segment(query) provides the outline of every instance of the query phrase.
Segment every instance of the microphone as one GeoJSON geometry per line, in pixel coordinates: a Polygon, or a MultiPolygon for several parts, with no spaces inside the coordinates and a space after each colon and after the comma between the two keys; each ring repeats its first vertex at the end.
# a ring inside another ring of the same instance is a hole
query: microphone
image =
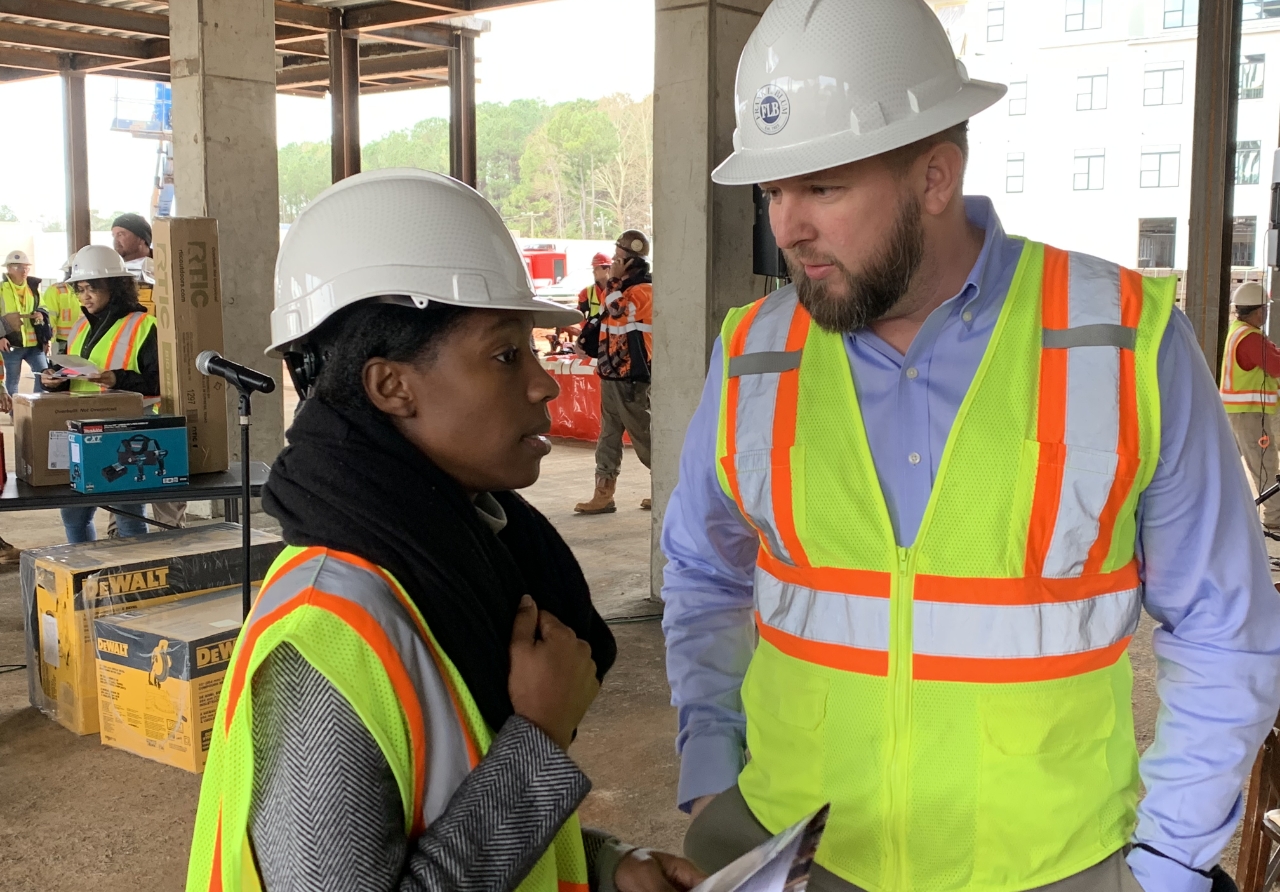
{"type": "Polygon", "coordinates": [[[196,360],[196,367],[203,375],[221,377],[242,391],[254,391],[264,393],[272,393],[277,385],[271,376],[231,361],[221,356],[217,351],[207,350],[199,354],[196,360]]]}

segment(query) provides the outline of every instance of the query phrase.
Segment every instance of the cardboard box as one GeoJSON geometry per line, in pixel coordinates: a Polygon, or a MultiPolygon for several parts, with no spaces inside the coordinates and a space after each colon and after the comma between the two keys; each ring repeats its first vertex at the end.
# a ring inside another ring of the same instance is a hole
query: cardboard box
{"type": "Polygon", "coordinates": [[[161,414],[186,417],[189,436],[189,468],[191,474],[225,471],[229,466],[228,420],[225,383],[221,378],[201,375],[194,364],[197,356],[205,350],[223,351],[222,298],[220,287],[217,221],[210,218],[158,218],[155,222],[153,247],[155,284],[152,295],[157,323],[161,390],[161,414]]]}
{"type": "Polygon", "coordinates": [[[95,418],[107,419],[140,417],[144,414],[143,399],[139,394],[120,391],[110,391],[102,393],[82,394],[58,393],[14,394],[14,413],[16,472],[19,479],[35,486],[70,484],[67,421],[95,418]]]}
{"type": "Polygon", "coordinates": [[[150,416],[136,419],[69,421],[69,447],[71,485],[79,492],[89,494],[187,485],[189,480],[186,420],[180,416],[150,416]]]}
{"type": "Polygon", "coordinates": [[[201,773],[206,764],[221,688],[242,623],[242,590],[238,585],[167,605],[133,610],[94,621],[98,682],[98,702],[102,743],[190,772],[201,773]]]}
{"type": "MultiPolygon", "coordinates": [[[[129,538],[25,551],[20,564],[26,632],[29,687],[32,704],[77,734],[98,733],[99,720],[92,624],[96,619],[148,605],[163,604],[242,582],[241,527],[225,523],[129,538]]],[[[284,545],[276,536],[254,530],[251,548],[251,576],[260,581],[284,545]]]]}

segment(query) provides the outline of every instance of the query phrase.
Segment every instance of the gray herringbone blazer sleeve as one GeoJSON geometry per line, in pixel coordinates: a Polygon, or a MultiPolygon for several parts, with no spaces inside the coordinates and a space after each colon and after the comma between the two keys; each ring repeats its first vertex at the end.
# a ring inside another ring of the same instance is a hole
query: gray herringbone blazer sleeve
{"type": "Polygon", "coordinates": [[[267,892],[508,892],[519,884],[590,789],[590,782],[567,755],[536,727],[517,716],[507,721],[478,767],[466,778],[443,813],[416,842],[406,839],[399,788],[384,755],[348,701],[292,645],[279,646],[260,666],[253,680],[254,778],[248,830],[267,892]]]}

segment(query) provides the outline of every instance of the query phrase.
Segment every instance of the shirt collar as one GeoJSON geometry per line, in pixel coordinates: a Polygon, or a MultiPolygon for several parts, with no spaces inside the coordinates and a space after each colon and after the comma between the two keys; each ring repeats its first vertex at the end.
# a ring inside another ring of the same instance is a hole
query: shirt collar
{"type": "Polygon", "coordinates": [[[985,196],[966,196],[964,200],[966,215],[969,222],[983,230],[984,236],[982,248],[959,293],[953,299],[956,311],[963,312],[967,311],[972,315],[964,322],[971,327],[973,318],[990,308],[1000,291],[995,287],[995,279],[999,278],[1002,266],[997,256],[1008,239],[991,200],[985,196]]]}

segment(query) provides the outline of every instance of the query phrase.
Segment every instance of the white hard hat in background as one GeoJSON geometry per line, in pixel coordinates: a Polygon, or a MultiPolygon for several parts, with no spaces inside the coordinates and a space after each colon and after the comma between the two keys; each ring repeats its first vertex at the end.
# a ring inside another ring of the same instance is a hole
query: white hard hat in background
{"type": "Polygon", "coordinates": [[[1234,306],[1240,309],[1260,307],[1270,302],[1261,284],[1256,282],[1243,282],[1232,291],[1231,301],[1234,306]]]}
{"type": "Polygon", "coordinates": [[[1007,89],[1002,85],[969,79],[963,64],[956,59],[941,23],[923,0],[774,0],[759,22],[740,57],[735,90],[736,127],[732,155],[713,172],[713,181],[728,185],[748,185],[822,171],[887,152],[948,129],[998,101],[1007,89]]]}
{"type": "Polygon", "coordinates": [[[71,271],[67,281],[73,283],[97,279],[121,277],[131,277],[132,273],[126,269],[124,261],[118,253],[111,248],[103,245],[90,245],[81,249],[72,259],[71,271]]]}
{"type": "Polygon", "coordinates": [[[60,269],[64,275],[70,274],[76,255],[73,254],[65,260],[60,269]]]}
{"type": "Polygon", "coordinates": [[[31,261],[27,254],[23,251],[19,250],[9,252],[5,257],[4,265],[19,264],[30,265],[31,261]]]}
{"type": "Polygon", "coordinates": [[[267,354],[274,356],[312,332],[332,314],[359,301],[377,297],[402,297],[423,309],[430,301],[483,309],[533,311],[536,325],[569,325],[581,322],[581,313],[535,297],[520,249],[497,211],[478,192],[452,178],[416,169],[402,168],[366,172],[345,179],[326,190],[303,211],[289,229],[280,248],[275,271],[275,308],[271,317],[272,339],[267,354]]]}

